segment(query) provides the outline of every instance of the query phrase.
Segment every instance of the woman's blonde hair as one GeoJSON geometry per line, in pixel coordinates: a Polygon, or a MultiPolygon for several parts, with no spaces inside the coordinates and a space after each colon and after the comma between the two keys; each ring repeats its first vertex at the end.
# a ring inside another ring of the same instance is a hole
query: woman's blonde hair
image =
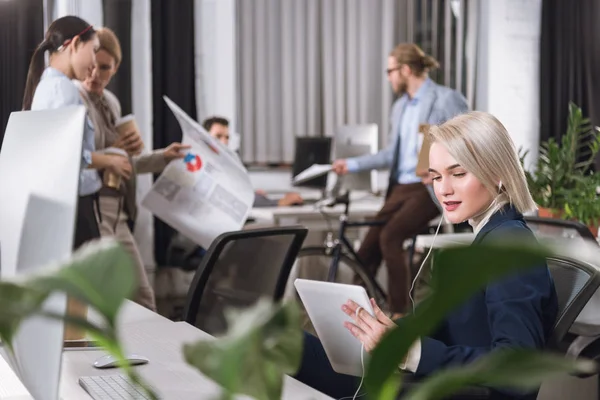
{"type": "Polygon", "coordinates": [[[101,27],[96,32],[100,43],[99,50],[104,50],[110,54],[114,58],[115,62],[115,67],[118,68],[122,60],[122,52],[121,48],[120,43],[116,35],[111,29],[105,27],[101,27]]]}
{"type": "Polygon", "coordinates": [[[499,183],[502,183],[501,191],[507,195],[511,204],[521,213],[532,211],[537,208],[532,198],[527,185],[526,177],[515,146],[506,129],[499,120],[489,113],[474,111],[457,116],[441,125],[430,127],[430,139],[432,143],[437,142],[444,146],[462,167],[476,176],[487,189],[495,196],[499,193],[499,183]]]}
{"type": "Polygon", "coordinates": [[[390,56],[394,58],[399,65],[408,65],[415,76],[421,76],[425,73],[440,66],[437,60],[431,56],[427,55],[420,47],[412,43],[402,43],[398,45],[391,51],[390,56]]]}

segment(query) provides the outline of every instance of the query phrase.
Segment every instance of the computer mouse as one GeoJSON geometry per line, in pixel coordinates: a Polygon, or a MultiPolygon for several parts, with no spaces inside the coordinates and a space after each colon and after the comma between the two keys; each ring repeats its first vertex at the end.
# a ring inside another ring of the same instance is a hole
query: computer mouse
{"type": "MultiPolygon", "coordinates": [[[[94,367],[99,369],[114,368],[118,367],[118,361],[114,356],[110,355],[106,355],[97,359],[93,364],[94,367]]],[[[127,354],[125,357],[126,361],[132,366],[145,364],[149,362],[149,359],[143,356],[134,354],[127,354]]]]}

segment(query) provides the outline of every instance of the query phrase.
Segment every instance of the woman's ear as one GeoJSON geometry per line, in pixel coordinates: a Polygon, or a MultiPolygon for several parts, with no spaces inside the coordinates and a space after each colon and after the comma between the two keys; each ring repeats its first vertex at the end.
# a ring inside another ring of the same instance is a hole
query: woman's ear
{"type": "Polygon", "coordinates": [[[69,47],[70,45],[72,51],[74,51],[78,49],[79,45],[81,42],[80,36],[76,36],[75,35],[69,44],[69,47]]]}

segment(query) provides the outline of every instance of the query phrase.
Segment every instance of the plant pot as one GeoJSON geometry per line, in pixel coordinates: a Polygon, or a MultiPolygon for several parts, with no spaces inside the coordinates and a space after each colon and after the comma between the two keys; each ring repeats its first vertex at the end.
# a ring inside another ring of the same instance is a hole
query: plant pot
{"type": "Polygon", "coordinates": [[[538,216],[544,218],[549,218],[562,219],[562,218],[564,214],[564,210],[541,207],[538,210],[538,216]]]}
{"type": "MultiPolygon", "coordinates": [[[[87,304],[81,303],[79,300],[69,297],[67,299],[67,304],[66,315],[80,318],[87,319],[87,314],[88,308],[87,304]]],[[[85,330],[75,327],[71,326],[69,323],[65,322],[65,326],[63,338],[66,341],[82,340],[85,339],[85,330]]]]}
{"type": "Polygon", "coordinates": [[[596,225],[588,225],[588,228],[596,239],[598,236],[599,224],[594,224],[596,225]]]}

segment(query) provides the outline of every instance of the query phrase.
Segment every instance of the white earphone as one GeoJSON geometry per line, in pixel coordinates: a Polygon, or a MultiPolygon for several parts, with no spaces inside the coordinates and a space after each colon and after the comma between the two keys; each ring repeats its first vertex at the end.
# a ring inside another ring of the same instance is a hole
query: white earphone
{"type": "Polygon", "coordinates": [[[499,181],[498,188],[499,192],[502,188],[502,181],[499,181]]]}

